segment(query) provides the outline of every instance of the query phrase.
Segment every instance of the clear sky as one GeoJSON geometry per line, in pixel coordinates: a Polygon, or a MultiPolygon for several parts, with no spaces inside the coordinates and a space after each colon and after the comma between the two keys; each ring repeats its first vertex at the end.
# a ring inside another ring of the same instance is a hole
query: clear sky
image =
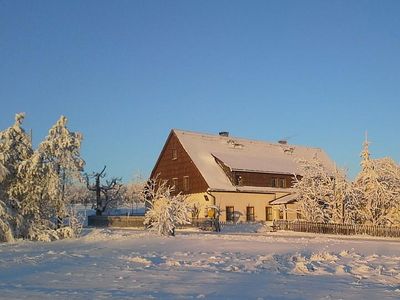
{"type": "Polygon", "coordinates": [[[84,136],[82,154],[87,163],[86,171],[100,170],[105,163],[110,174],[129,180],[137,171],[148,176],[171,128],[177,128],[210,133],[228,131],[234,136],[271,141],[288,137],[289,143],[322,147],[340,166],[348,168],[352,177],[358,170],[359,156],[366,129],[372,142],[371,150],[373,157],[388,156],[400,161],[400,1],[169,1],[2,1],[0,7],[0,130],[10,126],[16,112],[26,112],[25,129],[33,129],[34,143],[38,144],[62,113],[68,117],[70,129],[82,132],[84,136]]]}

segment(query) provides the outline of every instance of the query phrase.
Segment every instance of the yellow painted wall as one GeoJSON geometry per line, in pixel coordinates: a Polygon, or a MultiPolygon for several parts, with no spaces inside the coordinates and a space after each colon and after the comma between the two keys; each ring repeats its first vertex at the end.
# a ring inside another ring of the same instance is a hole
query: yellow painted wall
{"type": "MultiPolygon", "coordinates": [[[[287,193],[260,194],[250,193],[226,192],[210,192],[215,198],[215,205],[220,207],[221,211],[220,221],[226,221],[226,206],[234,206],[235,213],[238,217],[237,222],[246,222],[246,210],[247,206],[254,206],[255,221],[266,221],[266,207],[273,207],[273,219],[277,220],[280,219],[280,214],[283,215],[283,219],[294,220],[297,218],[297,211],[296,213],[297,203],[285,205],[270,205],[269,202],[277,198],[287,195],[287,193]]],[[[200,208],[199,218],[203,218],[211,215],[208,208],[209,206],[214,205],[214,198],[206,193],[189,194],[186,200],[200,208]]]]}
{"type": "Polygon", "coordinates": [[[193,204],[191,205],[195,205],[200,208],[199,218],[204,218],[208,216],[208,211],[207,207],[211,205],[213,205],[213,201],[212,197],[211,197],[205,193],[197,193],[195,194],[190,194],[185,200],[189,202],[193,204]],[[205,195],[206,197],[207,195],[208,201],[207,202],[205,195]]]}
{"type": "Polygon", "coordinates": [[[279,206],[271,206],[269,202],[285,194],[284,193],[276,194],[265,194],[243,193],[215,192],[211,193],[216,197],[216,205],[221,208],[222,212],[220,220],[222,221],[226,221],[226,206],[234,206],[234,211],[238,218],[234,221],[242,222],[246,222],[246,208],[249,206],[255,207],[254,208],[255,221],[266,221],[266,207],[273,207],[273,219],[279,219],[279,206]]]}

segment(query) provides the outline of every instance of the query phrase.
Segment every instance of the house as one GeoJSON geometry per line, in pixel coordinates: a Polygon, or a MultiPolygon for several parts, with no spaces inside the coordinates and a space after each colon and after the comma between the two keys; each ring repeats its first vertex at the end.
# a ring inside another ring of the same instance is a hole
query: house
{"type": "Polygon", "coordinates": [[[300,213],[296,208],[296,194],[292,186],[294,175],[301,179],[301,172],[299,166],[299,159],[310,159],[317,157],[327,170],[334,171],[334,163],[322,149],[294,145],[290,145],[285,140],[274,143],[231,137],[228,132],[221,132],[217,135],[213,135],[172,129],[151,173],[151,178],[157,177],[161,180],[167,180],[169,185],[175,186],[175,191],[188,195],[188,199],[198,208],[200,218],[213,216],[215,206],[221,209],[221,221],[272,221],[278,219],[292,220],[300,217],[300,213]]]}

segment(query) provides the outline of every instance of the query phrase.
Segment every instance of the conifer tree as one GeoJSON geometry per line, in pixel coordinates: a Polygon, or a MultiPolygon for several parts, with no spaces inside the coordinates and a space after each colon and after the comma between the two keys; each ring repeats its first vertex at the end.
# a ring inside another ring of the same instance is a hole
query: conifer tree
{"type": "Polygon", "coordinates": [[[15,123],[10,127],[5,130],[0,132],[0,163],[2,171],[3,179],[0,184],[0,198],[12,205],[17,206],[17,203],[10,203],[14,200],[18,201],[19,199],[11,199],[10,192],[16,184],[18,169],[21,163],[32,156],[33,152],[30,138],[22,127],[22,124],[25,117],[25,113],[20,113],[15,115],[15,123]]]}
{"type": "Polygon", "coordinates": [[[38,149],[42,164],[46,165],[47,173],[49,199],[53,202],[60,223],[65,211],[65,197],[66,185],[72,183],[73,180],[81,180],[81,173],[83,170],[84,162],[80,155],[80,148],[82,139],[82,135],[79,133],[71,132],[67,127],[67,119],[65,116],[61,116],[54,126],[49,130],[49,134],[41,144],[38,149]]]}
{"type": "Polygon", "coordinates": [[[81,139],[81,135],[69,131],[66,126],[67,120],[63,117],[50,129],[49,134],[37,150],[33,151],[30,139],[21,126],[25,114],[17,114],[15,124],[0,133],[0,220],[0,240],[11,241],[16,237],[37,240],[51,240],[70,235],[71,231],[66,228],[55,231],[55,221],[57,216],[63,216],[65,211],[64,202],[65,184],[74,178],[78,178],[84,163],[79,154],[81,139]]]}
{"type": "Polygon", "coordinates": [[[365,224],[376,225],[390,225],[400,223],[397,214],[400,204],[400,167],[391,158],[373,159],[370,156],[368,139],[365,140],[361,154],[361,170],[355,181],[356,200],[354,206],[354,214],[353,218],[358,222],[365,224]]]}
{"type": "Polygon", "coordinates": [[[20,182],[17,175],[22,162],[31,157],[33,152],[30,138],[22,127],[22,124],[25,117],[25,113],[20,113],[15,115],[15,121],[12,126],[0,132],[0,198],[0,241],[10,241],[14,240],[14,236],[18,233],[18,227],[23,222],[23,218],[19,212],[20,204],[23,199],[23,195],[19,194],[16,195],[13,191],[16,190],[20,182]]]}

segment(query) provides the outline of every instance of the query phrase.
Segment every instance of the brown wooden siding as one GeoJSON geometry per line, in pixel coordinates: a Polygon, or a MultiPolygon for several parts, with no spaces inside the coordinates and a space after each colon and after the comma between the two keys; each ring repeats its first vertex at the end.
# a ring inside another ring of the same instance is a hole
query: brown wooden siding
{"type": "Polygon", "coordinates": [[[248,172],[244,172],[234,171],[233,174],[235,179],[237,175],[241,176],[242,185],[244,186],[267,187],[273,187],[272,183],[272,179],[275,178],[284,178],[286,182],[286,188],[288,188],[292,187],[294,177],[290,175],[284,174],[272,174],[262,173],[248,172]]]}
{"type": "Polygon", "coordinates": [[[207,190],[208,186],[201,174],[181,144],[176,135],[172,131],[160,155],[158,162],[152,172],[151,177],[154,178],[159,174],[159,179],[164,180],[168,180],[168,185],[173,185],[173,178],[177,178],[177,183],[175,193],[181,192],[185,194],[199,193],[207,190]],[[183,184],[185,175],[189,177],[189,189],[185,192],[183,184]],[[173,151],[176,151],[177,158],[173,160],[173,151]]]}

